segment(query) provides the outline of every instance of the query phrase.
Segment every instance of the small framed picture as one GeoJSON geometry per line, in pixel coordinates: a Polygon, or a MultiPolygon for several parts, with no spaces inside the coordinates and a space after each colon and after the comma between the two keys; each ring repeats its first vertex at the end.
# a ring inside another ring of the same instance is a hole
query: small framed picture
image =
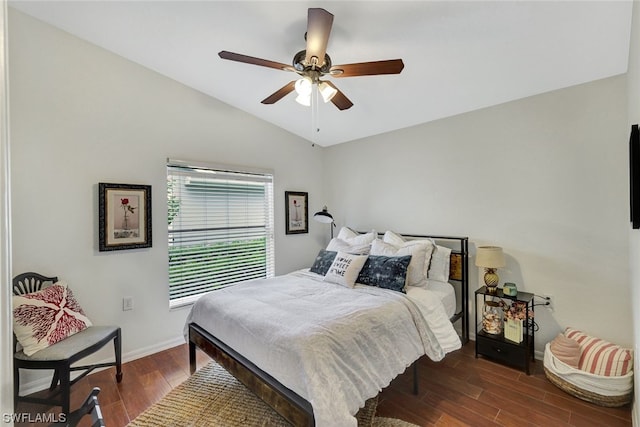
{"type": "Polygon", "coordinates": [[[99,251],[106,251],[152,247],[151,202],[151,185],[143,185],[99,183],[99,251]]]}
{"type": "Polygon", "coordinates": [[[286,234],[295,234],[308,233],[308,192],[301,192],[285,191],[285,205],[286,227],[286,234]]]}

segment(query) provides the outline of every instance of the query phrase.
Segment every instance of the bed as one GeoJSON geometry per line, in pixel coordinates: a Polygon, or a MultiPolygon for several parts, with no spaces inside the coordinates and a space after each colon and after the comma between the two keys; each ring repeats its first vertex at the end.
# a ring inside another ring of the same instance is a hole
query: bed
{"type": "MultiPolygon", "coordinates": [[[[468,341],[468,241],[467,237],[402,235],[406,247],[428,240],[433,242],[433,250],[443,249],[440,260],[448,269],[446,277],[433,276],[419,286],[406,286],[403,293],[383,286],[364,285],[368,278],[359,275],[351,287],[327,279],[341,259],[351,266],[360,255],[345,256],[344,247],[330,247],[335,240],[342,241],[340,233],[321,254],[337,252],[324,275],[318,272],[316,259],[312,267],[273,278],[250,281],[206,294],[193,306],[185,324],[185,334],[188,338],[191,373],[195,371],[196,347],[208,354],[295,426],[356,426],[355,414],[367,399],[375,396],[399,374],[412,366],[414,375],[414,392],[417,392],[417,360],[425,354],[433,360],[439,360],[468,341]]],[[[404,257],[401,250],[396,256],[365,255],[363,272],[378,261],[409,264],[419,256],[404,257]]],[[[375,242],[369,244],[370,250],[388,237],[374,233],[375,242]]],[[[351,232],[352,243],[362,238],[372,233],[351,232]]],[[[406,284],[417,269],[406,270],[406,284]]]]}

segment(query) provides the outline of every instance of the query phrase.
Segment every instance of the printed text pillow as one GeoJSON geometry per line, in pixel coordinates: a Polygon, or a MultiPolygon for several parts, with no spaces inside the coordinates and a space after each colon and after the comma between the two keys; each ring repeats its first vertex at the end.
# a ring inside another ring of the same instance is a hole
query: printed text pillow
{"type": "Polygon", "coordinates": [[[350,288],[354,287],[357,278],[359,273],[366,261],[368,257],[367,255],[356,255],[339,251],[335,257],[324,278],[325,281],[341,285],[350,288]]]}
{"type": "Polygon", "coordinates": [[[25,354],[29,356],[72,335],[81,331],[92,325],[75,299],[70,289],[62,281],[34,293],[13,296],[13,309],[14,331],[19,342],[22,346],[25,354]]]}

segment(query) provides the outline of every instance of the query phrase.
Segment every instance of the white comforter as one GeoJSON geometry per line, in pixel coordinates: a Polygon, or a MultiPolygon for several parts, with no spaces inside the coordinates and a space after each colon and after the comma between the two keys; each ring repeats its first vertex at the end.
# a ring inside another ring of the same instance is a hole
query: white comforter
{"type": "Polygon", "coordinates": [[[270,279],[254,280],[209,293],[198,300],[186,320],[185,337],[189,323],[195,322],[311,403],[317,427],[357,426],[354,415],[367,399],[373,397],[414,361],[424,354],[436,361],[442,359],[447,352],[460,348],[460,342],[441,305],[426,289],[412,290],[407,294],[361,285],[352,289],[322,281],[322,276],[299,271],[270,279]]]}

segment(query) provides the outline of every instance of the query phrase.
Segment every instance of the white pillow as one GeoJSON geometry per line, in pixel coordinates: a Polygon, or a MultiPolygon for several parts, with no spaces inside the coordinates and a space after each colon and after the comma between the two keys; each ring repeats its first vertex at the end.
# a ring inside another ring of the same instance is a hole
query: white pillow
{"type": "MultiPolygon", "coordinates": [[[[422,274],[421,281],[426,280],[429,273],[429,266],[431,263],[431,259],[435,246],[435,245],[431,239],[425,239],[405,240],[402,236],[389,230],[385,232],[383,238],[382,237],[383,242],[390,244],[398,248],[403,248],[415,245],[426,245],[427,249],[424,253],[424,260],[411,260],[415,268],[422,267],[422,274]]],[[[414,283],[412,287],[421,283],[414,283]]],[[[422,251],[418,254],[422,257],[422,251]]],[[[411,265],[409,265],[409,269],[411,269],[411,265]]],[[[417,273],[415,272],[417,280],[417,273]]]]}
{"type": "Polygon", "coordinates": [[[407,270],[407,286],[417,286],[424,285],[424,281],[426,281],[427,275],[428,264],[425,260],[430,259],[433,246],[430,242],[423,241],[407,242],[401,247],[386,243],[381,240],[377,239],[373,241],[370,254],[373,255],[396,256],[402,256],[411,255],[412,257],[407,270]]]}
{"type": "Polygon", "coordinates": [[[342,227],[338,234],[337,238],[342,240],[352,245],[356,245],[369,244],[377,238],[377,234],[375,230],[372,230],[371,232],[363,234],[359,234],[347,227],[342,227]]]}
{"type": "Polygon", "coordinates": [[[399,247],[403,246],[406,241],[403,237],[391,231],[386,231],[383,237],[383,242],[388,243],[399,247]]]}
{"type": "Polygon", "coordinates": [[[436,245],[432,255],[428,273],[428,278],[431,279],[444,282],[448,282],[450,270],[450,257],[452,250],[446,247],[436,245]]]}
{"type": "Polygon", "coordinates": [[[340,251],[337,254],[327,273],[324,278],[324,281],[338,284],[347,287],[354,287],[356,280],[368,257],[367,255],[356,255],[340,251]]]}
{"type": "Polygon", "coordinates": [[[417,239],[405,240],[402,236],[395,233],[391,231],[386,231],[383,237],[383,241],[398,247],[401,247],[410,244],[424,244],[431,245],[435,249],[435,242],[431,239],[417,239]]]}
{"type": "Polygon", "coordinates": [[[369,254],[371,247],[371,243],[356,243],[352,244],[342,239],[338,238],[333,238],[329,243],[326,248],[327,251],[332,251],[336,252],[340,251],[349,253],[354,254],[369,254]]]}

